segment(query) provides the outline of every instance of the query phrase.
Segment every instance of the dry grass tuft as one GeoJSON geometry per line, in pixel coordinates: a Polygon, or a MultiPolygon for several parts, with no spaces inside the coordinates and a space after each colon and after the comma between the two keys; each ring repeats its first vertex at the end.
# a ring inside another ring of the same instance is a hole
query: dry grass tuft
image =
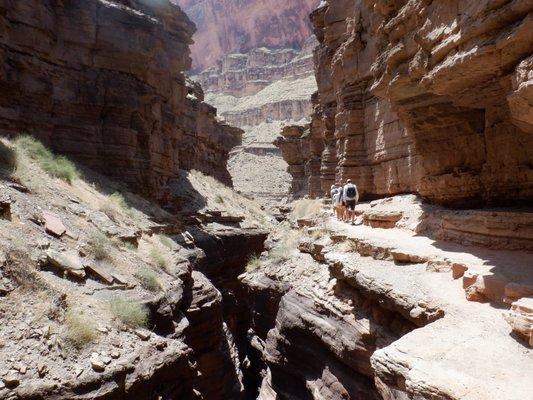
{"type": "Polygon", "coordinates": [[[299,241],[303,234],[301,231],[284,228],[282,231],[276,244],[268,253],[268,260],[275,264],[283,262],[289,259],[294,251],[297,249],[299,241]]]}
{"type": "Polygon", "coordinates": [[[148,310],[144,306],[129,299],[121,297],[113,297],[110,301],[110,309],[113,315],[124,325],[131,328],[136,328],[147,327],[148,321],[148,310]]]}
{"type": "Polygon", "coordinates": [[[97,337],[97,332],[80,311],[69,307],[66,314],[65,323],[66,332],[65,334],[65,338],[68,344],[77,349],[80,349],[84,347],[88,344],[95,341],[97,337]]]}
{"type": "Polygon", "coordinates": [[[173,249],[175,244],[173,240],[167,236],[162,234],[158,234],[157,237],[162,245],[171,250],[173,249]]]}
{"type": "Polygon", "coordinates": [[[38,140],[28,135],[21,135],[15,141],[15,146],[17,154],[17,171],[24,171],[27,158],[19,156],[23,154],[33,160],[37,161],[41,168],[49,175],[63,180],[69,183],[80,176],[79,172],[75,165],[69,160],[63,156],[56,155],[48,149],[38,140]]]}
{"type": "Polygon", "coordinates": [[[114,192],[114,193],[107,197],[105,199],[100,205],[100,211],[106,214],[109,218],[115,222],[118,222],[119,215],[124,214],[133,219],[135,218],[135,214],[132,208],[128,206],[127,202],[122,194],[118,192],[114,192]]]}
{"type": "Polygon", "coordinates": [[[111,259],[111,248],[112,244],[110,239],[106,235],[99,231],[96,231],[90,235],[89,242],[90,247],[89,250],[91,255],[97,260],[107,260],[111,259]]]}
{"type": "Polygon", "coordinates": [[[255,256],[252,256],[248,261],[245,268],[246,272],[251,273],[256,271],[260,269],[261,265],[261,261],[259,257],[255,256]]]}
{"type": "Polygon", "coordinates": [[[169,264],[169,257],[165,250],[159,246],[155,244],[151,246],[150,253],[149,253],[151,261],[154,265],[161,269],[165,270],[168,268],[169,264]]]}
{"type": "Polygon", "coordinates": [[[323,209],[323,205],[321,200],[315,199],[302,199],[294,202],[294,208],[292,214],[297,219],[301,219],[306,218],[306,219],[318,217],[321,213],[323,209]]]}
{"type": "Polygon", "coordinates": [[[153,292],[157,292],[161,290],[161,286],[157,278],[157,274],[153,271],[149,269],[140,269],[135,275],[138,280],[143,288],[149,291],[153,292]]]}
{"type": "Polygon", "coordinates": [[[10,147],[0,140],[0,168],[9,172],[10,174],[13,173],[16,168],[17,162],[16,152],[10,147]]]}

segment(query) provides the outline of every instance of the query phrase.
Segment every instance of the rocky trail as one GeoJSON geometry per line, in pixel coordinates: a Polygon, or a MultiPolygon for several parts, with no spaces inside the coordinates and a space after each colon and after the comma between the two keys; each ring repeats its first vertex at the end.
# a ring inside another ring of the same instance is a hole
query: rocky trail
{"type": "MultiPolygon", "coordinates": [[[[492,250],[433,239],[429,233],[421,234],[411,230],[420,223],[420,202],[400,197],[359,207],[359,225],[353,226],[328,217],[298,220],[299,225],[304,227],[296,246],[298,250],[280,265],[269,262],[267,257],[262,268],[245,276],[244,281],[258,298],[264,298],[266,292],[277,292],[275,318],[265,312],[255,317],[257,346],[271,372],[263,383],[260,398],[269,399],[273,391],[287,397],[306,398],[352,398],[356,392],[363,398],[403,399],[409,398],[468,399],[524,399],[531,393],[532,353],[527,347],[531,337],[531,328],[524,328],[531,319],[530,297],[533,293],[531,274],[525,266],[532,265],[532,252],[523,250],[492,250]],[[388,228],[371,226],[377,218],[390,221],[392,213],[401,214],[388,228]],[[267,334],[263,325],[268,319],[272,325],[267,334]],[[292,378],[289,383],[284,378],[288,373],[292,378]],[[513,302],[512,312],[507,310],[513,302]]],[[[533,238],[530,221],[526,238],[533,238]]],[[[493,227],[486,236],[498,232],[498,227],[493,227]]]]}

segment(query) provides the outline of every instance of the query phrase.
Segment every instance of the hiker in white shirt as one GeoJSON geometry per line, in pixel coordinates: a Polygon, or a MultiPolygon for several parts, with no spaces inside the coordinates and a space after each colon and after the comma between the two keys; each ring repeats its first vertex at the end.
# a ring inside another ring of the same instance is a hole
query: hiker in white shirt
{"type": "Polygon", "coordinates": [[[343,200],[346,207],[346,213],[347,215],[346,222],[351,222],[353,225],[355,218],[355,206],[359,199],[359,194],[356,186],[352,182],[349,178],[343,188],[343,200]]]}
{"type": "Polygon", "coordinates": [[[336,196],[339,192],[339,189],[334,183],[331,187],[330,193],[330,197],[332,202],[332,209],[335,214],[336,196]]]}
{"type": "MultiPolygon", "coordinates": [[[[342,220],[344,216],[344,212],[345,208],[343,204],[342,203],[342,193],[343,195],[342,187],[338,188],[335,184],[335,191],[332,197],[333,206],[335,215],[338,220],[342,220]]],[[[332,192],[333,194],[333,189],[332,192]]]]}

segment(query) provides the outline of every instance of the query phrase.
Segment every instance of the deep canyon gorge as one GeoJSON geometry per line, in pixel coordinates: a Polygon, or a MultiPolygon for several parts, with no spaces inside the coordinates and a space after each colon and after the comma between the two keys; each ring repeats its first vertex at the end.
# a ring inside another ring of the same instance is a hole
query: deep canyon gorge
{"type": "Polygon", "coordinates": [[[0,0],[0,399],[279,400],[526,400],[533,394],[533,5],[530,0],[295,0],[291,1],[225,0],[0,0]],[[330,185],[353,179],[361,193],[353,225],[336,219],[331,213],[330,185]]]}

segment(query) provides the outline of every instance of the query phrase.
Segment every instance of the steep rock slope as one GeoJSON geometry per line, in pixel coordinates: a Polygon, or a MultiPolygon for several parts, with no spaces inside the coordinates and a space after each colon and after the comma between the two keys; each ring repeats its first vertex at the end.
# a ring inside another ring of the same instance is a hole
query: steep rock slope
{"type": "Polygon", "coordinates": [[[241,331],[231,324],[231,320],[242,316],[227,306],[228,289],[220,282],[208,279],[209,267],[226,260],[221,268],[232,265],[226,282],[235,281],[251,254],[261,251],[266,234],[261,228],[269,225],[269,219],[256,205],[215,180],[198,172],[181,171],[174,181],[175,196],[188,206],[168,213],[155,204],[127,191],[127,187],[79,166],[79,176],[68,183],[45,173],[41,162],[23,145],[16,144],[16,169],[14,175],[3,157],[14,146],[0,140],[0,316],[4,327],[0,333],[0,398],[35,399],[187,399],[245,398],[240,364],[246,354],[239,354],[233,337],[239,337],[241,331]]]}
{"type": "Polygon", "coordinates": [[[277,48],[301,48],[310,35],[311,31],[308,15],[319,2],[315,0],[297,0],[288,2],[277,0],[270,1],[246,0],[242,1],[232,0],[175,0],[198,26],[198,32],[195,36],[195,45],[193,49],[193,63],[195,69],[200,70],[213,66],[224,56],[232,53],[247,52],[260,47],[277,48]]]}
{"type": "Polygon", "coordinates": [[[532,198],[531,105],[531,55],[533,51],[532,26],[532,4],[527,1],[437,2],[413,1],[405,2],[328,0],[311,15],[320,44],[315,51],[315,67],[319,91],[310,137],[324,137],[320,169],[309,169],[307,176],[321,182],[320,190],[313,186],[312,196],[325,191],[336,179],[355,178],[364,196],[368,197],[407,192],[416,192],[433,201],[455,205],[518,202],[526,202],[532,198]]]}
{"type": "Polygon", "coordinates": [[[224,183],[231,184],[231,178],[225,168],[229,149],[240,143],[241,131],[215,121],[216,110],[202,102],[197,89],[187,83],[183,72],[190,67],[189,46],[195,27],[179,7],[167,1],[130,0],[114,1],[95,0],[62,2],[53,0],[21,2],[2,0],[0,4],[0,57],[2,64],[0,71],[0,131],[7,134],[29,133],[40,138],[54,150],[66,154],[103,173],[126,182],[135,190],[163,201],[168,194],[168,181],[178,170],[195,168],[215,176],[224,183]]]}

